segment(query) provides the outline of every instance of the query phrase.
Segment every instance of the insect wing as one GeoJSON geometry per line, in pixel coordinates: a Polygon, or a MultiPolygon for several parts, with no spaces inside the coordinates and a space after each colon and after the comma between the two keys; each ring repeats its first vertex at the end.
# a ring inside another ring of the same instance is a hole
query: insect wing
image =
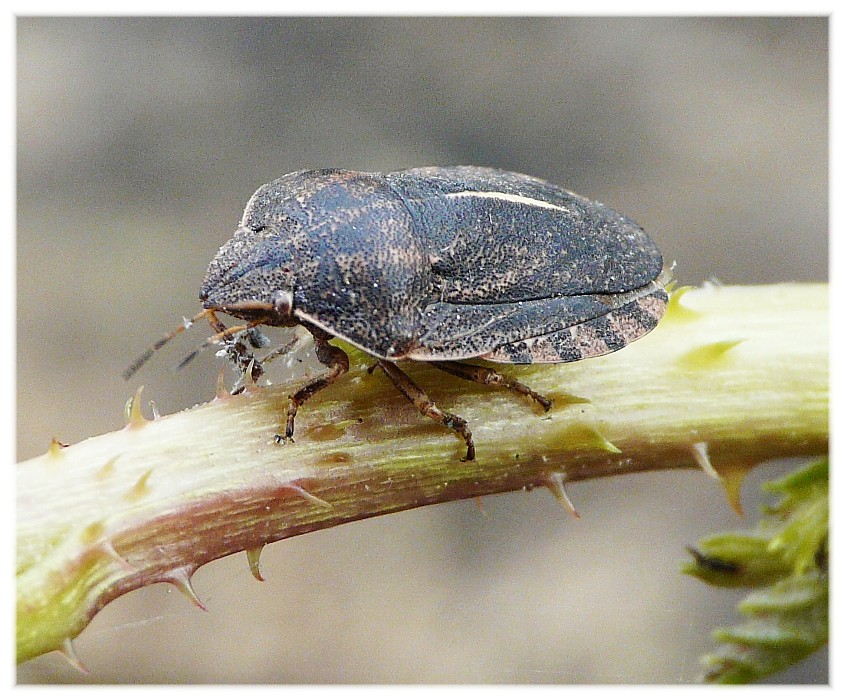
{"type": "Polygon", "coordinates": [[[434,361],[481,357],[490,361],[519,364],[569,362],[616,351],[652,330],[664,313],[668,298],[660,282],[653,282],[642,290],[627,294],[562,297],[506,304],[452,304],[441,302],[430,304],[424,316],[424,330],[419,339],[419,346],[409,355],[408,359],[434,361]]]}
{"type": "Polygon", "coordinates": [[[611,353],[621,349],[654,329],[664,313],[668,302],[668,296],[664,289],[657,288],[648,294],[620,305],[608,313],[561,330],[503,345],[480,357],[489,361],[518,364],[570,362],[611,353]]]}

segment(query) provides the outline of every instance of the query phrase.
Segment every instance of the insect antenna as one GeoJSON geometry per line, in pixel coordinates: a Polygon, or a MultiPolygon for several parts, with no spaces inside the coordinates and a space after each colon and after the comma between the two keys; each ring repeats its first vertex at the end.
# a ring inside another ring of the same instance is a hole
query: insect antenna
{"type": "Polygon", "coordinates": [[[212,336],[186,356],[177,366],[176,370],[180,370],[192,361],[201,352],[212,345],[221,341],[232,340],[238,334],[263,323],[265,319],[259,319],[259,320],[236,326],[225,328],[216,334],[212,336]]]}
{"type": "Polygon", "coordinates": [[[175,337],[189,328],[198,320],[205,317],[209,317],[209,321],[213,323],[215,321],[219,324],[214,313],[214,309],[205,309],[190,319],[186,319],[182,324],[157,341],[132,363],[132,365],[123,372],[123,376],[124,380],[128,380],[151,358],[154,353],[160,349],[175,337]]]}

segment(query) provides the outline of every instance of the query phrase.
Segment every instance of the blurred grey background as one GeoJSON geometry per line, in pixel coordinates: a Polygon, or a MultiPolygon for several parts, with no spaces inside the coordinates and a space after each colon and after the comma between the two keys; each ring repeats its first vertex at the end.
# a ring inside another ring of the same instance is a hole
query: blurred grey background
{"type": "MultiPolygon", "coordinates": [[[[17,22],[17,428],[19,460],[44,452],[52,436],[69,443],[123,426],[123,403],[140,382],[163,414],[212,398],[217,362],[210,352],[178,375],[170,370],[203,333],[164,351],[129,385],[120,373],[153,340],[199,309],[197,294],[207,263],[237,225],[243,206],[256,187],[289,171],[319,166],[384,171],[429,164],[482,164],[534,174],[611,205],[640,222],[661,246],[681,283],[697,284],[714,276],[726,284],[826,280],[828,237],[828,21],[824,18],[437,18],[276,18],[19,18],[17,22]]],[[[324,682],[688,683],[699,677],[698,656],[712,648],[710,629],[734,621],[738,594],[710,590],[677,572],[686,545],[711,531],[752,525],[733,516],[717,485],[691,470],[577,484],[570,490],[583,518],[573,522],[545,491],[486,498],[482,514],[473,502],[449,504],[361,522],[268,546],[262,560],[267,583],[253,581],[243,555],[212,563],[198,572],[193,583],[211,612],[201,613],[164,584],[135,592],[109,605],[80,637],[76,647],[92,674],[81,677],[54,653],[19,667],[21,683],[324,682]]],[[[827,682],[826,657],[822,654],[773,680],[781,682],[827,682]]],[[[755,485],[782,472],[782,464],[755,470],[744,490],[747,512],[756,515],[755,485]]]]}

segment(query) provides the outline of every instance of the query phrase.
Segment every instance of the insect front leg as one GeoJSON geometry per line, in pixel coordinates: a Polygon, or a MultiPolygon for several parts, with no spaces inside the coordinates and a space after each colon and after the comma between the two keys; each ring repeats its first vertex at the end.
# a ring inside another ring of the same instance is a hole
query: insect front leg
{"type": "Polygon", "coordinates": [[[319,329],[308,327],[315,340],[314,348],[318,361],[329,368],[329,372],[308,384],[294,394],[289,396],[286,426],[284,436],[279,435],[275,436],[276,441],[280,443],[292,438],[294,430],[294,421],[299,407],[312,396],[332,383],[349,369],[349,359],[346,353],[342,350],[329,344],[331,336],[319,329]]]}
{"type": "Polygon", "coordinates": [[[467,448],[467,453],[464,461],[473,461],[475,457],[475,449],[471,431],[469,430],[467,422],[459,416],[440,410],[421,388],[416,385],[406,374],[393,363],[385,360],[379,360],[377,364],[381,367],[400,392],[424,415],[444,425],[459,434],[465,441],[467,448]]]}
{"type": "Polygon", "coordinates": [[[486,367],[455,361],[439,361],[428,363],[432,366],[440,370],[467,380],[486,385],[500,386],[529,397],[541,405],[545,411],[549,411],[553,404],[550,400],[521,383],[486,367]]]}

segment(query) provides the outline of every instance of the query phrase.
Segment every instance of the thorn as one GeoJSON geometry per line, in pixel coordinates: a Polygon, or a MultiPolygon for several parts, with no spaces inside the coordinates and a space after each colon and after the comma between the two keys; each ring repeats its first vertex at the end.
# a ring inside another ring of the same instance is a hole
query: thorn
{"type": "Polygon", "coordinates": [[[621,454],[622,450],[615,445],[607,438],[594,426],[586,423],[582,423],[572,427],[569,431],[570,439],[574,442],[581,443],[591,448],[614,454],[621,454]]]}
{"type": "Polygon", "coordinates": [[[92,544],[101,538],[105,531],[105,527],[102,521],[94,521],[82,531],[81,537],[81,541],[86,544],[92,544]]]}
{"type": "Polygon", "coordinates": [[[247,557],[251,573],[256,580],[263,582],[265,580],[260,570],[260,557],[265,545],[262,545],[245,550],[247,557]]]}
{"type": "Polygon", "coordinates": [[[161,581],[173,585],[178,591],[184,595],[196,606],[203,611],[207,612],[207,609],[198,597],[192,585],[190,577],[193,574],[189,567],[185,566],[174,570],[160,579],[161,581]]]}
{"type": "Polygon", "coordinates": [[[748,467],[726,465],[720,472],[715,469],[710,460],[707,442],[698,442],[691,445],[690,452],[695,461],[706,474],[720,483],[724,489],[728,503],[739,516],[744,516],[743,507],[741,501],[741,485],[744,477],[748,470],[748,467]]]}
{"type": "Polygon", "coordinates": [[[544,479],[544,484],[571,515],[576,518],[581,518],[568,495],[566,490],[564,476],[564,472],[549,472],[544,479]]]}
{"type": "Polygon", "coordinates": [[[554,404],[562,407],[579,404],[590,404],[592,403],[590,399],[573,394],[570,394],[565,392],[553,393],[553,398],[554,404]]]}
{"type": "Polygon", "coordinates": [[[696,288],[692,286],[681,286],[673,288],[670,293],[668,307],[666,310],[665,318],[674,321],[687,322],[699,318],[702,314],[698,311],[684,304],[682,300],[685,295],[696,288]]]}
{"type": "Polygon", "coordinates": [[[107,555],[118,563],[129,572],[134,572],[138,570],[132,565],[116,551],[112,542],[108,540],[101,543],[100,548],[107,555]]]}
{"type": "Polygon", "coordinates": [[[249,395],[258,392],[261,388],[257,383],[253,375],[253,369],[257,363],[254,357],[249,362],[241,378],[242,386],[242,393],[249,395]]]}
{"type": "Polygon", "coordinates": [[[128,429],[137,429],[142,427],[149,422],[142,414],[140,400],[144,386],[139,386],[134,396],[127,400],[125,409],[125,413],[128,429]]]}
{"type": "Polygon", "coordinates": [[[65,638],[62,643],[62,648],[57,649],[65,658],[71,666],[81,673],[88,675],[90,673],[89,669],[82,663],[75,650],[72,639],[68,638],[65,638]]]}
{"type": "Polygon", "coordinates": [[[69,445],[61,442],[53,436],[52,440],[48,449],[48,453],[50,457],[56,457],[60,456],[62,449],[68,447],[69,445]]]}
{"type": "Polygon", "coordinates": [[[677,362],[682,368],[694,370],[703,370],[719,364],[727,359],[727,353],[741,343],[745,342],[745,339],[733,339],[729,340],[717,341],[705,344],[688,351],[679,357],[677,362]]]}
{"type": "Polygon", "coordinates": [[[101,480],[105,479],[109,477],[114,473],[115,463],[119,456],[119,455],[108,460],[96,473],[96,478],[101,480]]]}
{"type": "Polygon", "coordinates": [[[697,442],[691,445],[691,452],[695,461],[702,470],[710,477],[720,482],[722,477],[713,466],[710,460],[707,442],[697,442]]]}
{"type": "Polygon", "coordinates": [[[218,373],[217,382],[216,381],[215,399],[223,401],[231,395],[226,387],[224,378],[225,376],[225,370],[221,367],[218,373]]]}
{"type": "Polygon", "coordinates": [[[149,469],[139,477],[139,478],[131,488],[124,494],[124,498],[130,501],[138,500],[149,492],[148,482],[153,470],[154,469],[149,469]]]}
{"type": "Polygon", "coordinates": [[[598,430],[594,430],[596,441],[595,445],[605,451],[614,454],[621,454],[622,450],[615,445],[598,430]]]}
{"type": "Polygon", "coordinates": [[[321,507],[333,509],[333,505],[326,501],[311,494],[301,487],[293,482],[282,484],[282,488],[289,489],[294,491],[310,502],[321,507]]]}
{"type": "Polygon", "coordinates": [[[737,468],[726,471],[721,479],[728,502],[733,509],[739,516],[744,517],[744,512],[741,500],[741,486],[744,478],[749,469],[748,467],[737,467],[737,468]]]}

